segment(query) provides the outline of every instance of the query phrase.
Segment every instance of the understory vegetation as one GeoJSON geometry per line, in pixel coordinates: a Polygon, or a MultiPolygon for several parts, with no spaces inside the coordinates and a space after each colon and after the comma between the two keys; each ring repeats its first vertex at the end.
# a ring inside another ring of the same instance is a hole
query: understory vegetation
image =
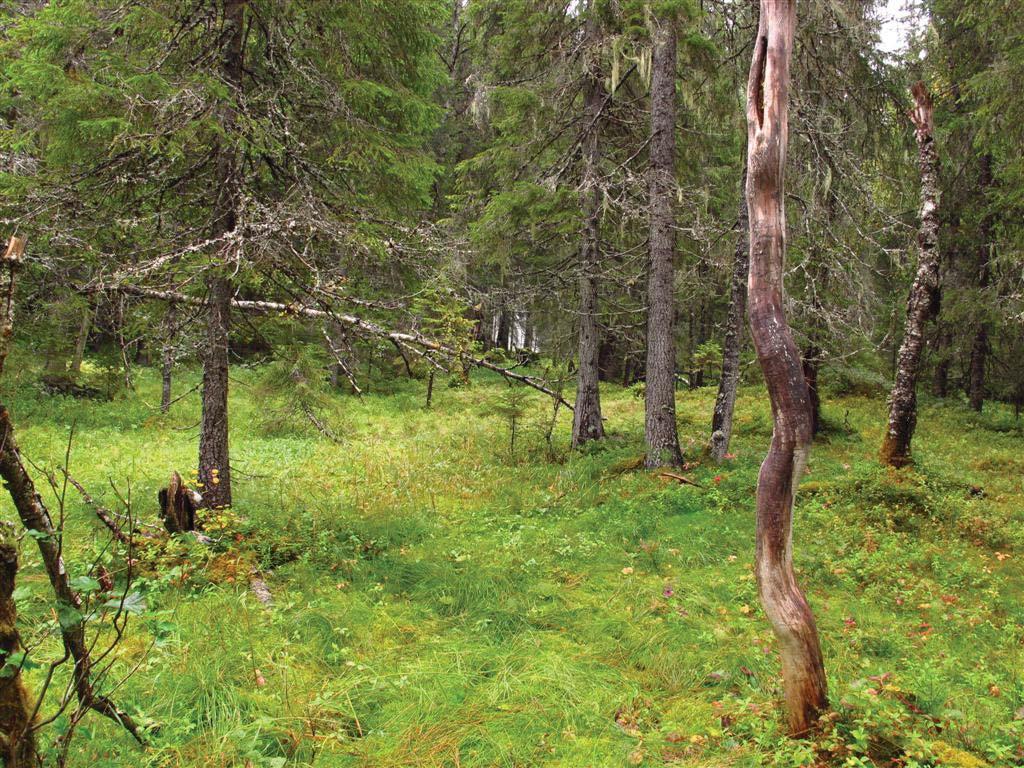
{"type": "MultiPolygon", "coordinates": [[[[138,574],[126,603],[133,613],[107,684],[149,733],[150,747],[142,752],[116,724],[98,716],[83,720],[69,764],[76,766],[657,766],[1003,766],[1024,764],[1024,525],[1022,427],[1009,406],[993,404],[980,414],[953,400],[921,402],[913,469],[883,469],[876,458],[887,411],[883,397],[831,393],[797,505],[795,563],[820,627],[833,710],[812,740],[791,740],[781,722],[777,646],[759,605],[753,571],[754,486],[773,421],[760,386],[740,388],[731,456],[720,466],[700,459],[715,394],[709,387],[677,393],[677,417],[685,467],[668,473],[642,470],[644,401],[630,388],[601,386],[609,438],[570,452],[571,414],[561,411],[551,435],[552,401],[537,392],[508,399],[509,386],[497,376],[475,374],[469,386],[437,380],[427,409],[424,380],[373,379],[361,399],[308,385],[331,440],[306,419],[275,419],[275,409],[295,405],[265,384],[276,373],[259,366],[234,366],[230,404],[236,493],[231,510],[204,513],[206,544],[189,535],[137,542],[132,553],[116,552],[91,507],[69,488],[63,505],[43,491],[52,510],[63,508],[65,559],[79,589],[94,591],[86,565],[134,563],[138,574]]],[[[72,429],[67,471],[103,505],[128,504],[141,523],[158,526],[156,494],[172,468],[194,467],[199,393],[188,394],[161,416],[158,372],[137,369],[136,390],[105,401],[53,396],[39,390],[38,371],[21,358],[8,366],[8,403],[17,417],[22,448],[39,477],[63,467],[72,429]]],[[[38,659],[61,654],[52,597],[34,545],[24,537],[17,597],[24,640],[38,659]]],[[[44,667],[23,670],[30,691],[39,688],[44,667]]],[[[198,383],[198,373],[181,371],[181,392],[198,383]]],[[[100,383],[103,374],[86,363],[84,374],[100,383]]],[[[14,514],[5,496],[0,515],[14,514]]]]}

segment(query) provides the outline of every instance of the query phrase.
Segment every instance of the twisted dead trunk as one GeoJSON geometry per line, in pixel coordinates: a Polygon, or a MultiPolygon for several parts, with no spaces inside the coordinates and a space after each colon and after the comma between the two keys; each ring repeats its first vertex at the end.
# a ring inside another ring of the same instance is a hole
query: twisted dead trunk
{"type": "Polygon", "coordinates": [[[747,90],[748,148],[747,196],[750,220],[750,265],[749,290],[751,334],[771,400],[774,426],[770,449],[761,467],[757,488],[757,529],[756,574],[762,604],[779,642],[789,731],[795,736],[808,732],[827,705],[826,677],[813,613],[796,581],[792,560],[792,511],[797,485],[804,470],[812,441],[810,398],[800,357],[782,307],[785,248],[784,171],[788,136],[788,95],[796,0],[762,0],[759,27],[747,90]]]}
{"type": "Polygon", "coordinates": [[[679,465],[682,460],[679,445],[675,412],[675,376],[676,372],[674,274],[675,248],[675,132],[677,36],[672,19],[657,19],[654,34],[652,61],[650,167],[649,193],[650,218],[645,419],[646,452],[645,465],[649,468],[679,465]]]}
{"type": "Polygon", "coordinates": [[[940,261],[938,248],[939,208],[938,158],[934,140],[933,110],[932,101],[923,83],[917,82],[912,89],[915,105],[911,117],[915,125],[921,177],[921,195],[918,269],[909,294],[904,338],[898,353],[894,385],[891,393],[888,425],[881,450],[881,461],[886,465],[900,467],[911,463],[911,442],[916,424],[916,388],[925,336],[925,325],[932,315],[935,295],[938,290],[940,261]]]}

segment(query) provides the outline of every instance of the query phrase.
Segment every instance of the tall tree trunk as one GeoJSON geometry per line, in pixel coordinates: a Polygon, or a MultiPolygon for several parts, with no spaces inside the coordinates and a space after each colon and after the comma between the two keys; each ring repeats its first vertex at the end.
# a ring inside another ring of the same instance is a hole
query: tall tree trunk
{"type": "Polygon", "coordinates": [[[912,88],[915,106],[911,114],[916,130],[921,178],[921,195],[918,269],[909,294],[904,338],[898,354],[894,384],[890,398],[889,420],[881,451],[881,460],[886,465],[900,467],[911,463],[911,442],[916,424],[916,387],[924,338],[925,325],[932,313],[934,298],[939,286],[939,256],[938,245],[939,211],[938,158],[934,141],[932,100],[923,83],[919,82],[912,88]]]}
{"type": "MultiPolygon", "coordinates": [[[[199,480],[202,484],[204,504],[212,508],[230,506],[232,502],[228,423],[230,306],[233,290],[229,279],[216,270],[208,280],[207,348],[204,357],[201,428],[199,454],[199,480]]],[[[220,118],[224,135],[218,156],[217,173],[220,183],[214,206],[213,233],[215,237],[227,235],[236,228],[240,186],[240,166],[235,147],[230,145],[237,122],[236,110],[232,102],[241,94],[243,67],[244,21],[247,0],[223,0],[223,15],[226,40],[220,73],[230,90],[227,103],[222,107],[220,118]]]]}
{"type": "MultiPolygon", "coordinates": [[[[983,315],[977,325],[972,343],[969,382],[969,402],[972,409],[978,412],[982,411],[985,394],[985,379],[987,355],[989,350],[989,322],[983,315]]],[[[979,306],[985,306],[984,295],[990,280],[993,223],[991,214],[988,210],[988,199],[983,199],[986,210],[981,219],[977,247],[977,285],[980,295],[979,306]]],[[[990,155],[984,154],[981,159],[979,185],[982,196],[987,193],[993,182],[990,155]]]]}
{"type": "Polygon", "coordinates": [[[584,130],[587,131],[582,144],[583,166],[581,195],[584,209],[584,226],[580,260],[579,289],[580,293],[578,343],[579,362],[571,444],[575,449],[586,442],[604,437],[599,390],[599,367],[600,335],[598,319],[598,272],[600,264],[600,231],[601,192],[598,179],[599,141],[598,124],[602,107],[602,83],[598,60],[598,42],[599,28],[595,3],[591,0],[586,24],[587,30],[586,82],[584,94],[584,130]]]}
{"type": "Polygon", "coordinates": [[[728,452],[731,437],[735,402],[739,378],[739,366],[747,301],[747,285],[749,270],[749,217],[745,191],[747,180],[746,158],[744,158],[741,185],[742,190],[737,227],[738,231],[730,293],[730,302],[723,347],[722,371],[714,409],[711,430],[710,454],[715,461],[720,462],[728,452]]]}
{"type": "Polygon", "coordinates": [[[175,341],[177,330],[176,316],[177,312],[176,304],[170,301],[167,305],[164,321],[164,333],[161,372],[161,413],[168,414],[171,403],[173,369],[175,358],[175,341]]]}
{"type": "Polygon", "coordinates": [[[83,310],[82,316],[76,338],[72,359],[69,368],[69,373],[73,376],[77,376],[80,374],[86,345],[88,340],[89,332],[91,328],[94,309],[90,301],[83,310]]]}
{"type": "Polygon", "coordinates": [[[652,55],[651,122],[649,198],[650,216],[645,421],[646,452],[645,465],[650,468],[681,464],[675,412],[675,377],[676,371],[674,277],[675,245],[675,135],[677,36],[672,19],[656,19],[652,55]]]}
{"type": "Polygon", "coordinates": [[[785,249],[784,172],[788,135],[788,95],[796,10],[796,0],[761,0],[759,27],[747,90],[748,150],[747,196],[749,209],[751,246],[749,288],[751,334],[771,400],[774,426],[770,449],[762,465],[757,485],[756,572],[761,601],[779,642],[789,731],[795,736],[808,732],[827,705],[826,679],[814,616],[796,580],[792,562],[792,514],[796,488],[805,468],[812,440],[809,391],[803,376],[801,358],[784,313],[783,288],[785,249]]]}

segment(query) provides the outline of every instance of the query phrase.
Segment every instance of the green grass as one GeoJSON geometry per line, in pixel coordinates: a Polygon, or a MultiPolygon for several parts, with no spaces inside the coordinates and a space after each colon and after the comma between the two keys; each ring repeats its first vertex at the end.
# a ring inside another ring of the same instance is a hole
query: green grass
{"type": "MultiPolygon", "coordinates": [[[[793,743],[781,734],[777,654],[753,582],[753,487],[771,427],[766,398],[754,387],[740,393],[733,461],[687,469],[698,489],[628,468],[642,451],[642,401],[615,386],[602,391],[610,439],[579,456],[568,453],[569,414],[562,414],[550,449],[542,437],[550,402],[532,394],[513,457],[506,424],[494,411],[505,384],[483,377],[466,390],[436,386],[432,410],[423,409],[424,383],[393,381],[361,399],[332,394],[326,416],[344,443],[326,441],[309,424],[274,415],[287,402],[260,389],[260,370],[234,369],[231,408],[236,508],[212,526],[218,544],[142,552],[147,611],[133,621],[110,680],[139,667],[116,692],[117,700],[159,727],[144,753],[112,724],[88,715],[74,745],[72,766],[574,766],[940,765],[1021,765],[1024,647],[1024,503],[1022,437],[1009,412],[992,405],[979,417],[960,405],[925,402],[915,442],[916,470],[896,474],[876,466],[885,406],[881,399],[836,398],[824,405],[833,429],[815,447],[797,506],[796,563],[819,623],[836,717],[815,743],[793,743]],[[275,598],[271,609],[260,606],[246,584],[252,566],[261,570],[275,598]]],[[[174,468],[186,473],[195,463],[198,396],[191,393],[162,418],[156,410],[158,380],[142,370],[137,392],[108,403],[45,397],[34,388],[35,372],[22,368],[8,381],[9,401],[25,454],[40,468],[61,465],[71,423],[76,427],[70,472],[106,504],[117,504],[107,480],[131,491],[135,512],[155,523],[157,490],[174,468]]],[[[104,531],[80,498],[68,496],[65,539],[71,575],[79,575],[105,545],[104,531]]],[[[47,621],[49,593],[31,541],[25,540],[20,607],[25,636],[37,637],[47,621]]],[[[679,392],[680,435],[689,458],[698,462],[715,391],[679,392]]],[[[43,661],[57,650],[51,637],[37,652],[43,661]]],[[[190,373],[175,383],[180,392],[198,381],[190,373]]],[[[13,520],[9,498],[2,499],[0,513],[13,520]]]]}

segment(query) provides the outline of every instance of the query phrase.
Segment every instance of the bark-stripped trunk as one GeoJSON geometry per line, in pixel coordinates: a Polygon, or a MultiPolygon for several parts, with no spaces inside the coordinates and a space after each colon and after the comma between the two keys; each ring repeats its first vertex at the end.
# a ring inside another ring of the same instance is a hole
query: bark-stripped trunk
{"type": "Polygon", "coordinates": [[[598,319],[598,272],[600,264],[599,224],[601,207],[601,192],[598,181],[599,141],[598,123],[602,106],[602,81],[597,59],[598,29],[597,11],[592,0],[588,9],[587,30],[588,55],[584,101],[584,128],[587,132],[582,144],[583,162],[582,187],[581,194],[585,215],[580,261],[579,289],[580,293],[578,343],[579,364],[572,434],[572,444],[574,448],[604,436],[599,391],[599,365],[600,335],[598,319]]]}
{"type": "Polygon", "coordinates": [[[172,302],[167,305],[164,321],[164,333],[161,372],[161,413],[168,414],[171,403],[172,389],[172,379],[175,356],[174,346],[177,328],[176,313],[176,304],[172,302]]]}
{"type": "MultiPolygon", "coordinates": [[[[983,315],[977,326],[972,343],[969,379],[969,402],[972,409],[978,412],[982,411],[985,394],[985,382],[986,364],[989,347],[989,322],[983,315]]],[[[977,284],[982,302],[990,280],[990,267],[993,223],[991,214],[986,210],[981,220],[977,248],[977,284]]],[[[991,164],[991,156],[986,154],[981,159],[979,186],[983,194],[987,193],[993,182],[991,164]]],[[[988,206],[988,200],[984,199],[983,205],[988,206]]]]}
{"type": "Polygon", "coordinates": [[[933,134],[933,110],[931,98],[924,84],[919,82],[913,88],[915,107],[911,114],[916,130],[921,178],[921,195],[918,269],[909,294],[904,338],[897,357],[895,379],[890,399],[889,420],[881,451],[881,460],[886,465],[900,467],[911,463],[911,442],[916,424],[916,387],[925,335],[925,326],[932,313],[935,294],[939,286],[939,269],[940,263],[938,247],[939,209],[938,159],[933,134]]]}
{"type": "MultiPolygon", "coordinates": [[[[199,480],[202,484],[204,503],[211,508],[230,506],[232,502],[228,427],[229,353],[228,349],[232,287],[229,278],[215,272],[208,280],[207,348],[204,357],[201,428],[199,454],[199,480]]],[[[213,235],[222,236],[232,233],[237,223],[240,165],[234,147],[229,145],[238,120],[235,108],[230,102],[222,108],[221,121],[225,137],[219,152],[217,167],[219,186],[214,206],[213,235]]],[[[230,91],[229,99],[237,98],[241,90],[243,67],[244,21],[246,0],[223,0],[224,27],[226,38],[221,74],[230,91]]]]}
{"type": "Polygon", "coordinates": [[[676,372],[674,278],[675,245],[675,137],[677,36],[671,19],[656,20],[652,57],[650,164],[649,194],[650,218],[645,423],[646,450],[645,465],[650,468],[681,464],[675,412],[675,376],[676,372]]]}
{"type": "Polygon", "coordinates": [[[751,246],[749,292],[751,334],[771,400],[774,426],[770,448],[760,470],[757,488],[756,574],[762,603],[779,642],[789,731],[795,736],[808,732],[827,705],[826,677],[813,613],[796,581],[792,561],[792,512],[796,489],[805,468],[812,438],[809,395],[802,369],[801,358],[784,313],[783,286],[785,250],[784,170],[788,135],[788,95],[796,10],[796,0],[762,0],[759,27],[747,90],[748,147],[748,174],[747,187],[751,246]]]}
{"type": "Polygon", "coordinates": [[[749,269],[749,220],[745,189],[747,180],[746,159],[744,162],[741,183],[742,189],[738,223],[738,235],[735,253],[730,294],[730,303],[723,348],[722,372],[712,420],[710,450],[711,457],[716,461],[721,462],[728,452],[732,429],[735,402],[739,378],[739,367],[747,300],[747,285],[749,269]]]}

